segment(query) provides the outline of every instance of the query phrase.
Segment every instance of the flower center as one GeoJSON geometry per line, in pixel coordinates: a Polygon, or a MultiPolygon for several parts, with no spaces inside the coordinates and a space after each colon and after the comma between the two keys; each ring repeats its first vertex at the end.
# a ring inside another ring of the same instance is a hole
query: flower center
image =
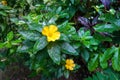
{"type": "Polygon", "coordinates": [[[51,36],[53,35],[50,31],[48,35],[49,37],[53,37],[51,36]]]}

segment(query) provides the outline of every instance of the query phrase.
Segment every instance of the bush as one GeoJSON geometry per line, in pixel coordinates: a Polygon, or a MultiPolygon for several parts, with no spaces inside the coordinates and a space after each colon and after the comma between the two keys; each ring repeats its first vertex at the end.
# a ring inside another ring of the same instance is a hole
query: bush
{"type": "MultiPolygon", "coordinates": [[[[37,0],[16,0],[18,1],[12,0],[9,1],[5,0],[1,0],[0,9],[0,23],[1,21],[0,28],[0,68],[4,70],[6,66],[16,62],[27,67],[32,71],[31,76],[35,75],[40,74],[43,80],[63,77],[68,78],[70,74],[76,74],[76,72],[80,72],[81,69],[86,69],[81,65],[85,65],[88,68],[90,75],[87,75],[87,77],[91,75],[93,74],[93,79],[89,77],[87,80],[98,80],[94,74],[101,75],[105,76],[99,77],[103,79],[113,80],[109,76],[104,74],[105,72],[109,74],[110,71],[114,75],[119,74],[120,68],[120,45],[119,47],[120,41],[120,18],[119,0],[45,0],[41,1],[37,0]]],[[[120,78],[117,75],[115,78],[116,79],[120,78]]],[[[84,80],[86,77],[83,77],[84,80]]]]}

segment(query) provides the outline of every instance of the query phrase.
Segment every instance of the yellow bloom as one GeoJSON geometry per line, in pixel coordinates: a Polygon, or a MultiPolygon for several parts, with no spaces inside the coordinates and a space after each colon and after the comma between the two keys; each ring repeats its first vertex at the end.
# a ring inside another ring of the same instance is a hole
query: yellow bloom
{"type": "Polygon", "coordinates": [[[60,37],[60,32],[56,31],[58,30],[57,26],[53,25],[49,25],[51,26],[45,26],[42,31],[42,34],[46,36],[47,36],[47,38],[48,42],[58,40],[60,37]]]}
{"type": "Polygon", "coordinates": [[[68,59],[67,58],[66,63],[65,65],[66,69],[71,70],[73,70],[75,66],[74,61],[72,59],[68,59]]]}
{"type": "Polygon", "coordinates": [[[2,0],[4,1],[1,1],[2,5],[7,5],[7,1],[6,0],[2,0]]]}

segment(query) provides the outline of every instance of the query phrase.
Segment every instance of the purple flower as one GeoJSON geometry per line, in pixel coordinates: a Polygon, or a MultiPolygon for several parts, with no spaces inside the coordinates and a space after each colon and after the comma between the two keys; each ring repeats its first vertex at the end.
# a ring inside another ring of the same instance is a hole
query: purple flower
{"type": "Polygon", "coordinates": [[[109,10],[110,8],[110,0],[100,0],[104,6],[105,8],[105,9],[109,10]]]}

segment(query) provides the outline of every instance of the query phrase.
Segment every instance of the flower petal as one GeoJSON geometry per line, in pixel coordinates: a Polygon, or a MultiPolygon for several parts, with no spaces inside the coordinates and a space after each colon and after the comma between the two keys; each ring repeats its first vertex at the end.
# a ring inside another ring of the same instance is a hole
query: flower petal
{"type": "Polygon", "coordinates": [[[49,27],[49,31],[52,33],[56,32],[58,30],[57,26],[53,25],[50,25],[49,27]]]}
{"type": "Polygon", "coordinates": [[[65,65],[66,69],[71,70],[73,70],[75,66],[74,61],[72,59],[68,59],[67,58],[66,63],[65,65]]]}
{"type": "Polygon", "coordinates": [[[65,65],[66,69],[69,69],[69,66],[67,64],[65,65]]]}
{"type": "Polygon", "coordinates": [[[73,64],[75,62],[71,59],[67,59],[66,62],[66,64],[73,64]]]}
{"type": "Polygon", "coordinates": [[[69,70],[73,70],[73,67],[69,67],[69,70]]]}
{"type": "Polygon", "coordinates": [[[47,36],[48,42],[58,40],[60,37],[60,32],[56,32],[51,35],[53,36],[47,36]]]}
{"type": "Polygon", "coordinates": [[[75,64],[71,64],[72,67],[75,67],[75,64]]]}
{"type": "Polygon", "coordinates": [[[73,64],[75,62],[71,59],[70,58],[70,63],[73,64]]]}
{"type": "Polygon", "coordinates": [[[58,40],[60,37],[60,32],[56,32],[53,34],[53,38],[56,40],[58,40]]]}
{"type": "Polygon", "coordinates": [[[45,26],[42,31],[42,34],[46,36],[49,34],[49,27],[47,26],[45,26]]]}
{"type": "Polygon", "coordinates": [[[51,26],[45,26],[42,31],[42,34],[46,36],[47,36],[47,38],[48,42],[58,40],[60,37],[60,32],[56,31],[58,30],[57,26],[53,25],[49,25],[51,26]]]}
{"type": "Polygon", "coordinates": [[[47,36],[47,38],[48,42],[53,41],[54,41],[57,40],[52,37],[47,36]]]}

